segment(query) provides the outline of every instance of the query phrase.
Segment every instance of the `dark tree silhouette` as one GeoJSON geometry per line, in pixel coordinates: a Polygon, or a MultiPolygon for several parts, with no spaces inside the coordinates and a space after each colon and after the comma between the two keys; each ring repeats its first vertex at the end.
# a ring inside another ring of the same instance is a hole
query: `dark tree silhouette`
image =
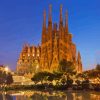
{"type": "Polygon", "coordinates": [[[100,64],[97,64],[96,66],[96,70],[100,70],[100,64]]]}
{"type": "Polygon", "coordinates": [[[9,72],[6,78],[6,84],[8,84],[9,85],[13,83],[13,79],[11,74],[9,72]]]}
{"type": "Polygon", "coordinates": [[[37,82],[41,81],[42,82],[44,80],[52,81],[54,78],[55,77],[53,73],[48,72],[44,71],[46,72],[39,72],[34,75],[31,79],[32,81],[37,82]]]}
{"type": "Polygon", "coordinates": [[[60,61],[59,64],[59,70],[63,72],[72,73],[73,72],[75,68],[73,62],[67,61],[64,59],[60,61]]]}

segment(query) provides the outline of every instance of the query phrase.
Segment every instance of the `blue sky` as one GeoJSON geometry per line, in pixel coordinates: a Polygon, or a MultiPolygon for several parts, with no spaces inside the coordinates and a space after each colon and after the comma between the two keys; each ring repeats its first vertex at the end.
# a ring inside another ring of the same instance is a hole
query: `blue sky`
{"type": "Polygon", "coordinates": [[[59,22],[59,8],[61,3],[63,6],[63,19],[66,9],[68,10],[69,18],[68,17],[69,26],[69,30],[73,35],[73,42],[76,44],[77,48],[81,53],[84,70],[94,68],[94,64],[100,63],[100,0],[0,0],[0,64],[8,65],[10,68],[14,70],[16,67],[16,63],[23,45],[25,43],[33,44],[38,45],[36,44],[40,43],[41,37],[42,28],[43,14],[43,10],[46,9],[47,15],[48,18],[48,8],[49,4],[52,4],[52,14],[53,22],[59,22]]]}

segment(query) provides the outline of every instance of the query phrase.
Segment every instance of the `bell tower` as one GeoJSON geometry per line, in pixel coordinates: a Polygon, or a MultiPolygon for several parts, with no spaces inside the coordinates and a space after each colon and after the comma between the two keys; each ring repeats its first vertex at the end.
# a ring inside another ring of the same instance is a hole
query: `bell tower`
{"type": "Polygon", "coordinates": [[[49,11],[48,24],[48,29],[49,39],[52,40],[52,5],[50,3],[49,7],[49,11]]]}
{"type": "Polygon", "coordinates": [[[42,33],[42,42],[43,44],[46,40],[46,11],[44,9],[43,16],[43,20],[42,33]]]}
{"type": "Polygon", "coordinates": [[[63,22],[62,11],[62,5],[60,5],[60,17],[59,28],[63,27],[63,22]]]}
{"type": "Polygon", "coordinates": [[[82,65],[80,52],[78,52],[77,63],[77,69],[78,73],[82,73],[82,65]]]}
{"type": "Polygon", "coordinates": [[[68,11],[66,9],[65,18],[65,33],[68,33],[68,11]]]}

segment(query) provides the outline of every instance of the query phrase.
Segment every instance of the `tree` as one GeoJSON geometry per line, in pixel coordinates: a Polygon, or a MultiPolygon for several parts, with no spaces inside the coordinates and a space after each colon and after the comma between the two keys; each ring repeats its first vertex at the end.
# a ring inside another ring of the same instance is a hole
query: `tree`
{"type": "Polygon", "coordinates": [[[9,73],[3,72],[5,71],[0,71],[0,84],[6,83],[4,84],[9,84],[13,83],[13,79],[11,74],[9,73]]]}
{"type": "Polygon", "coordinates": [[[90,84],[89,79],[84,79],[86,80],[82,81],[82,88],[85,89],[89,89],[89,84],[90,86],[89,82],[90,84]]]}
{"type": "Polygon", "coordinates": [[[0,71],[0,84],[1,84],[5,83],[6,77],[6,72],[0,71]]]}
{"type": "Polygon", "coordinates": [[[96,70],[100,70],[100,64],[97,64],[96,66],[96,70]]]}
{"type": "Polygon", "coordinates": [[[89,77],[92,78],[98,78],[96,77],[100,76],[100,71],[98,70],[91,70],[88,74],[89,77]]]}
{"type": "Polygon", "coordinates": [[[63,73],[61,72],[56,72],[52,73],[54,74],[54,79],[56,80],[57,78],[57,80],[61,78],[63,75],[63,73]]]}
{"type": "Polygon", "coordinates": [[[81,81],[79,80],[77,80],[74,82],[78,84],[76,85],[80,85],[81,83],[81,81]]]}
{"type": "Polygon", "coordinates": [[[45,72],[47,71],[43,72],[39,72],[34,75],[31,80],[35,82],[37,82],[41,81],[42,84],[43,80],[45,80],[52,81],[54,78],[54,74],[49,72],[45,72]]]}
{"type": "Polygon", "coordinates": [[[67,87],[71,87],[73,83],[73,81],[68,75],[67,77],[67,82],[66,80],[67,87]]]}
{"type": "Polygon", "coordinates": [[[60,61],[59,64],[59,70],[63,72],[72,73],[73,72],[75,68],[73,62],[67,61],[64,59],[60,61]]]}
{"type": "Polygon", "coordinates": [[[83,72],[83,75],[87,75],[85,76],[91,78],[96,78],[100,76],[100,70],[97,70],[93,69],[91,70],[90,70],[83,72]]]}
{"type": "Polygon", "coordinates": [[[9,73],[8,72],[6,80],[6,84],[8,84],[9,85],[13,83],[13,79],[11,74],[9,73]]]}
{"type": "Polygon", "coordinates": [[[87,76],[87,72],[86,71],[83,73],[78,73],[76,76],[76,78],[86,78],[87,76]]]}
{"type": "Polygon", "coordinates": [[[60,61],[59,64],[59,70],[61,71],[65,71],[66,69],[66,67],[67,63],[65,59],[64,59],[60,61]]]}

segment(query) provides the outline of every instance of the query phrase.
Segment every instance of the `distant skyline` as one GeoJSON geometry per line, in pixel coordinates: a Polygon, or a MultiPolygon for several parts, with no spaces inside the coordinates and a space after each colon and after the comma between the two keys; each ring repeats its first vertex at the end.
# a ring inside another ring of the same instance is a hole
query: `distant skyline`
{"type": "Polygon", "coordinates": [[[95,67],[94,65],[98,63],[100,63],[100,4],[99,6],[100,2],[99,0],[79,0],[81,1],[75,0],[21,0],[4,0],[0,1],[0,65],[2,64],[7,65],[13,70],[15,70],[16,66],[17,60],[21,51],[22,47],[24,43],[28,43],[32,45],[33,44],[37,45],[41,43],[42,24],[43,20],[43,10],[46,9],[46,14],[47,24],[48,22],[48,12],[49,4],[52,4],[52,15],[53,23],[56,22],[58,23],[59,21],[59,14],[60,4],[64,5],[63,6],[63,20],[65,19],[65,15],[66,9],[68,12],[68,18],[69,32],[73,34],[73,42],[76,44],[77,48],[80,52],[82,57],[83,67],[84,70],[91,69],[95,67]]]}

